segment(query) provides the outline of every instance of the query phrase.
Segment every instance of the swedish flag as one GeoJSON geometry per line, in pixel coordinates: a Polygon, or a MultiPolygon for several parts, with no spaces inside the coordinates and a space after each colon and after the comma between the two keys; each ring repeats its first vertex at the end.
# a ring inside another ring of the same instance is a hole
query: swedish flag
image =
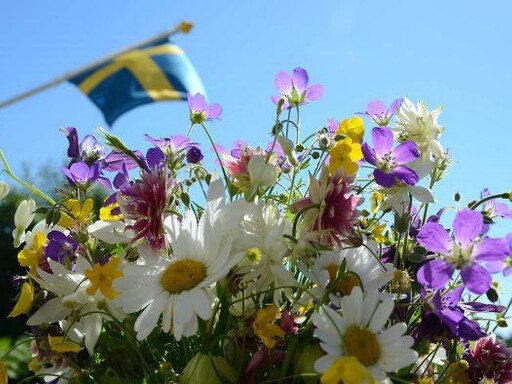
{"type": "Polygon", "coordinates": [[[102,112],[106,121],[110,126],[122,114],[138,106],[156,101],[167,100],[187,100],[187,93],[198,93],[205,94],[203,85],[194,67],[181,48],[171,42],[167,38],[144,46],[140,48],[118,55],[113,60],[82,73],[68,80],[74,84],[92,100],[102,112]]]}

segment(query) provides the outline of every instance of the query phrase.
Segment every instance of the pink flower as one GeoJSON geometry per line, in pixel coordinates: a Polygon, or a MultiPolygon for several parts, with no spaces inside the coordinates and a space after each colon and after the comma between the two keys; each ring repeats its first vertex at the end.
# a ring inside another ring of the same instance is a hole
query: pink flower
{"type": "Polygon", "coordinates": [[[132,184],[127,184],[121,188],[123,199],[120,199],[122,211],[125,218],[135,220],[134,224],[127,227],[134,230],[137,233],[133,240],[134,242],[140,239],[145,238],[150,246],[154,249],[159,249],[165,246],[165,237],[163,225],[164,215],[165,210],[169,202],[168,186],[169,182],[165,170],[159,170],[155,169],[149,172],[144,171],[141,180],[137,180],[132,184]]]}
{"type": "Polygon", "coordinates": [[[504,342],[498,339],[493,333],[492,335],[478,339],[470,352],[470,367],[468,373],[471,383],[478,383],[482,378],[493,379],[496,384],[512,383],[512,350],[508,348],[504,342]]]}
{"type": "Polygon", "coordinates": [[[329,241],[333,240],[338,242],[340,237],[348,237],[353,231],[354,222],[358,219],[360,211],[356,209],[363,202],[362,198],[353,194],[353,189],[351,184],[355,178],[346,176],[341,168],[330,177],[327,168],[323,168],[319,181],[311,177],[308,197],[299,200],[290,207],[295,214],[311,206],[318,206],[304,211],[304,229],[306,232],[313,231],[318,231],[323,235],[324,239],[329,241]],[[327,239],[324,235],[328,235],[327,239]]]}

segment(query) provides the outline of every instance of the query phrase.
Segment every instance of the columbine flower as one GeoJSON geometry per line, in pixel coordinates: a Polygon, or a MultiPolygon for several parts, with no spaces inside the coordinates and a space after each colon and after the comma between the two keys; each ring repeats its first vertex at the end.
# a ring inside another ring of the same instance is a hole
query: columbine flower
{"type": "Polygon", "coordinates": [[[61,326],[64,333],[72,337],[73,341],[83,341],[90,355],[92,355],[101,331],[103,318],[108,319],[113,315],[118,319],[123,319],[123,314],[101,293],[89,294],[87,291],[91,283],[84,274],[91,264],[82,257],[77,258],[75,271],[71,271],[52,259],[47,260],[52,273],[48,273],[38,268],[38,277],[33,277],[42,287],[56,296],[46,302],[28,319],[27,324],[33,326],[61,321],[61,326]],[[109,316],[98,313],[98,302],[107,306],[109,316]],[[63,321],[71,315],[77,316],[78,320],[73,322],[63,321]]]}
{"type": "Polygon", "coordinates": [[[393,299],[387,298],[379,303],[379,295],[377,291],[369,292],[364,298],[360,287],[355,287],[350,295],[341,299],[341,315],[327,306],[322,306],[319,312],[312,316],[313,321],[317,328],[314,333],[316,337],[320,339],[321,347],[328,354],[318,359],[314,368],[319,372],[326,374],[332,366],[341,357],[353,357],[370,372],[374,380],[379,382],[387,379],[386,372],[392,372],[416,362],[418,356],[417,352],[411,349],[414,340],[409,336],[403,336],[407,329],[406,323],[398,323],[388,328],[384,327],[393,310],[394,304],[393,299]]]}
{"type": "Polygon", "coordinates": [[[116,288],[122,292],[116,300],[128,314],[143,310],[134,325],[138,340],[143,340],[152,332],[162,315],[162,328],[165,333],[170,331],[178,342],[183,336],[188,337],[196,333],[198,326],[198,317],[208,321],[212,315],[213,299],[210,295],[208,288],[226,275],[239,260],[230,256],[232,242],[229,238],[220,236],[221,228],[208,222],[206,213],[197,223],[195,216],[189,211],[184,217],[182,223],[174,216],[166,218],[166,224],[173,250],[173,258],[160,257],[145,265],[127,265],[124,270],[125,277],[119,279],[116,288]]]}
{"type": "Polygon", "coordinates": [[[360,114],[365,115],[370,118],[379,126],[388,126],[388,125],[396,110],[401,106],[403,99],[398,97],[391,105],[388,109],[383,102],[379,100],[374,100],[369,103],[365,112],[360,114]]]}
{"type": "Polygon", "coordinates": [[[59,231],[50,231],[47,236],[49,242],[48,243],[45,249],[45,256],[57,261],[62,264],[73,259],[78,248],[78,243],[69,235],[67,235],[59,231]]]}
{"type": "Polygon", "coordinates": [[[438,118],[444,107],[439,107],[432,111],[428,111],[426,105],[421,100],[416,106],[406,97],[396,113],[394,132],[401,143],[410,140],[416,143],[423,159],[430,162],[432,155],[442,159],[444,151],[441,145],[437,139],[444,128],[438,124],[438,118]]]}
{"type": "Polygon", "coordinates": [[[275,163],[275,159],[270,159],[267,162],[267,157],[263,155],[255,155],[251,157],[248,163],[247,169],[248,169],[251,185],[256,186],[263,187],[267,187],[271,186],[275,184],[279,175],[278,168],[275,163]]]}
{"type": "Polygon", "coordinates": [[[73,186],[77,185],[86,188],[88,187],[97,180],[100,174],[100,167],[98,163],[94,163],[94,164],[90,166],[85,162],[81,161],[70,165],[69,168],[63,168],[62,171],[67,177],[69,181],[73,186]]]}
{"type": "Polygon", "coordinates": [[[342,170],[338,170],[331,177],[325,166],[318,181],[311,176],[310,178],[309,194],[307,198],[300,199],[295,203],[291,207],[292,212],[297,213],[302,210],[307,209],[303,211],[304,219],[303,225],[304,231],[319,231],[327,234],[333,239],[337,239],[342,236],[347,236],[351,234],[353,230],[353,226],[360,213],[356,208],[363,202],[361,198],[352,193],[352,183],[355,178],[345,175],[342,170]],[[307,207],[313,207],[308,210],[307,207]]]}
{"type": "Polygon", "coordinates": [[[500,384],[512,383],[512,350],[508,348],[505,342],[497,338],[496,335],[492,334],[477,340],[469,352],[470,356],[470,367],[467,373],[471,383],[480,383],[482,379],[489,379],[489,382],[500,384]]]}
{"type": "Polygon", "coordinates": [[[10,189],[9,185],[5,182],[4,181],[0,181],[0,200],[3,200],[9,193],[10,189]]]}
{"type": "Polygon", "coordinates": [[[275,87],[281,92],[281,96],[273,96],[272,99],[275,104],[277,104],[282,97],[284,102],[282,109],[286,109],[307,103],[322,97],[324,90],[324,86],[320,84],[315,84],[308,86],[309,79],[307,71],[302,68],[298,67],[293,70],[291,75],[285,71],[281,71],[275,76],[274,83],[275,87]]]}
{"type": "Polygon", "coordinates": [[[377,127],[372,130],[374,148],[371,148],[367,143],[363,143],[362,148],[365,160],[376,167],[373,173],[376,183],[386,188],[389,188],[396,184],[397,180],[409,185],[415,185],[418,181],[418,176],[415,171],[405,165],[418,158],[419,154],[415,143],[411,141],[404,142],[393,149],[393,133],[388,127],[377,127]]]}
{"type": "Polygon", "coordinates": [[[192,124],[203,124],[204,122],[219,118],[222,113],[222,107],[218,104],[213,104],[207,105],[206,101],[204,96],[198,93],[193,96],[190,93],[188,96],[188,101],[190,113],[190,120],[192,124]]]}
{"type": "Polygon", "coordinates": [[[13,230],[12,234],[14,241],[14,248],[20,247],[21,243],[25,241],[25,231],[32,222],[35,215],[36,205],[33,199],[23,200],[18,206],[15,213],[14,220],[15,229],[13,230]]]}
{"type": "Polygon", "coordinates": [[[463,209],[456,214],[453,224],[453,237],[439,224],[434,222],[427,222],[421,229],[417,237],[418,242],[426,249],[442,256],[425,264],[418,270],[417,275],[418,282],[434,289],[439,289],[444,287],[451,277],[456,268],[460,270],[463,283],[472,293],[481,294],[486,292],[492,281],[491,273],[500,272],[504,267],[503,263],[508,255],[508,245],[505,239],[490,238],[486,237],[480,238],[483,222],[482,214],[468,209],[463,209]]]}
{"type": "Polygon", "coordinates": [[[269,305],[264,308],[258,310],[257,314],[252,326],[254,331],[255,335],[259,337],[265,345],[267,347],[271,349],[276,345],[276,341],[283,337],[285,333],[279,326],[275,324],[275,320],[279,318],[277,308],[273,305],[269,305]]]}
{"type": "Polygon", "coordinates": [[[166,244],[163,224],[164,218],[164,214],[169,202],[169,181],[165,169],[161,170],[155,169],[148,172],[144,171],[142,173],[141,179],[126,185],[120,189],[122,198],[118,199],[123,216],[126,219],[135,221],[125,228],[134,230],[136,234],[132,241],[134,242],[140,239],[144,238],[153,249],[162,249],[166,244]]]}

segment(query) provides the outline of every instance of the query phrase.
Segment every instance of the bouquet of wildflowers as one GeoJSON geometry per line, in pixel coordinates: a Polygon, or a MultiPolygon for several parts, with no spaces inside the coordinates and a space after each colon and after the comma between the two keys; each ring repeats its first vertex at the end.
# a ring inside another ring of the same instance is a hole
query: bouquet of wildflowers
{"type": "MultiPolygon", "coordinates": [[[[512,350],[493,332],[506,325],[507,307],[501,305],[494,277],[512,272],[512,233],[505,238],[492,237],[494,221],[512,217],[510,192],[493,194],[484,189],[481,197],[465,204],[456,195],[453,222],[443,223],[444,209],[433,209],[435,186],[446,174],[451,161],[439,140],[444,128],[438,122],[442,108],[429,111],[424,103],[397,98],[388,109],[381,101],[371,101],[365,111],[337,122],[331,118],[323,128],[304,133],[299,117],[304,107],[323,95],[323,85],[310,85],[306,70],[297,67],[290,73],[279,71],[274,82],[280,94],[272,98],[276,106],[275,122],[268,145],[252,146],[238,140],[230,150],[213,141],[208,124],[223,113],[219,104],[207,104],[202,94],[189,95],[190,127],[186,135],[156,138],[146,135],[148,150],[129,149],[119,138],[105,131],[81,139],[75,127],[62,130],[67,139],[69,164],[63,171],[67,179],[55,200],[15,176],[0,152],[5,172],[46,202],[37,207],[33,199],[23,200],[16,211],[13,237],[20,265],[26,268],[26,275],[12,278],[20,292],[9,316],[24,316],[29,327],[32,356],[29,367],[37,381],[64,383],[317,383],[329,384],[392,383],[512,383],[512,350]],[[212,156],[204,161],[201,147],[191,137],[204,137],[212,156]],[[105,190],[103,202],[91,198],[93,188],[105,190]]],[[[0,383],[8,381],[4,362],[0,364],[0,383]]]]}

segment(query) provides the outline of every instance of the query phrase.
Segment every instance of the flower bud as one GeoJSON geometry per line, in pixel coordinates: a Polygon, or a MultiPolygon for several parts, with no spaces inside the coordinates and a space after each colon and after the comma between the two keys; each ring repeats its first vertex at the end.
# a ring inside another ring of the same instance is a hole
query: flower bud
{"type": "Polygon", "coordinates": [[[277,140],[287,157],[291,165],[293,166],[297,165],[297,157],[294,149],[294,145],[292,141],[285,137],[278,134],[277,139],[277,140]]]}
{"type": "Polygon", "coordinates": [[[15,213],[14,222],[16,227],[26,229],[31,223],[35,215],[36,205],[33,199],[23,200],[19,205],[15,213]]]}
{"type": "Polygon", "coordinates": [[[0,181],[0,200],[4,199],[8,194],[10,190],[9,186],[6,182],[2,181],[0,181]]]}
{"type": "Polygon", "coordinates": [[[238,374],[229,364],[226,359],[221,356],[209,356],[202,353],[197,353],[187,365],[183,371],[180,383],[185,384],[201,384],[207,382],[212,384],[233,383],[238,383],[238,374]]]}
{"type": "MultiPolygon", "coordinates": [[[[324,354],[318,343],[314,343],[305,346],[297,351],[294,356],[294,371],[297,375],[306,374],[311,374],[316,373],[314,366],[315,362],[324,354]]],[[[313,378],[304,380],[308,383],[313,383],[317,382],[317,378],[313,378]]]]}

